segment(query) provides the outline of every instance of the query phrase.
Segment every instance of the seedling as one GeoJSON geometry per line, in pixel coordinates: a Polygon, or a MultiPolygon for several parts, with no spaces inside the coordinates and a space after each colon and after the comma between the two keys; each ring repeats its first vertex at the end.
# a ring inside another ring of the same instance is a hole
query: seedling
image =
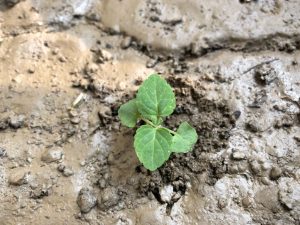
{"type": "Polygon", "coordinates": [[[122,124],[128,127],[132,128],[136,126],[138,121],[141,120],[147,123],[138,128],[134,137],[134,147],[138,158],[143,165],[149,170],[153,171],[162,166],[164,162],[168,160],[172,152],[179,153],[186,153],[192,149],[198,138],[195,129],[186,122],[183,122],[175,132],[163,126],[163,121],[165,117],[172,114],[176,105],[175,95],[170,85],[160,75],[152,74],[142,84],[138,90],[136,98],[131,100],[120,107],[118,114],[122,124]]]}

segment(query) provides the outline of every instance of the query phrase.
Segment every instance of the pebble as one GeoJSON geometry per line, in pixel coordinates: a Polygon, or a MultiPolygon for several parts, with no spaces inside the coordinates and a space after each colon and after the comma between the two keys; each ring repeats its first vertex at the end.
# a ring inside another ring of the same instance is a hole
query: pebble
{"type": "Polygon", "coordinates": [[[152,68],[158,63],[157,59],[149,59],[146,63],[146,67],[148,68],[152,68]]]}
{"type": "Polygon", "coordinates": [[[117,90],[122,91],[126,89],[126,83],[122,81],[120,82],[118,82],[117,85],[117,90]]]}
{"type": "Polygon", "coordinates": [[[264,85],[268,85],[274,81],[277,77],[277,73],[275,69],[269,64],[264,64],[256,68],[255,73],[255,79],[258,84],[264,85]]]}
{"type": "Polygon", "coordinates": [[[250,162],[250,165],[251,169],[254,173],[255,174],[259,174],[261,171],[261,165],[257,162],[259,161],[254,160],[250,162]]]}
{"type": "Polygon", "coordinates": [[[9,117],[9,124],[12,128],[17,129],[22,127],[23,126],[24,126],[25,119],[25,115],[19,114],[21,115],[13,115],[9,117]]]}
{"type": "Polygon", "coordinates": [[[279,194],[279,200],[281,203],[282,204],[288,209],[291,210],[294,208],[294,202],[295,202],[293,198],[291,198],[289,194],[284,191],[280,191],[279,194]]]}
{"type": "Polygon", "coordinates": [[[82,188],[79,193],[77,200],[77,203],[82,213],[86,213],[90,212],[92,208],[96,206],[97,202],[97,199],[92,191],[88,188],[82,188]]]}
{"type": "Polygon", "coordinates": [[[113,187],[107,187],[109,188],[105,188],[101,194],[100,199],[101,197],[101,204],[99,204],[100,208],[106,208],[106,209],[114,206],[118,204],[119,200],[119,197],[117,188],[113,187]]]}
{"type": "Polygon", "coordinates": [[[263,184],[266,185],[270,185],[270,180],[266,177],[261,177],[261,179],[260,179],[263,184]]]}
{"type": "Polygon", "coordinates": [[[103,60],[104,61],[108,61],[112,59],[113,57],[113,55],[109,52],[105,50],[101,49],[100,51],[100,55],[103,60]]]}
{"type": "Polygon", "coordinates": [[[246,157],[245,153],[244,153],[240,151],[234,151],[232,154],[232,158],[235,160],[241,160],[246,159],[246,157]]]}
{"type": "Polygon", "coordinates": [[[62,150],[58,149],[50,149],[46,150],[43,154],[41,160],[47,163],[55,162],[58,161],[62,159],[63,154],[62,150]]]}
{"type": "Polygon", "coordinates": [[[93,63],[87,63],[85,67],[85,71],[88,75],[93,74],[97,72],[99,68],[97,64],[93,63]]]}
{"type": "Polygon", "coordinates": [[[101,16],[99,14],[95,13],[91,13],[87,15],[86,14],[86,18],[92,21],[99,22],[101,21],[101,16]]]}
{"type": "Polygon", "coordinates": [[[174,193],[173,186],[171,185],[167,185],[165,186],[161,188],[160,188],[159,192],[161,200],[164,202],[170,202],[172,198],[174,193]]]}
{"type": "Polygon", "coordinates": [[[107,106],[103,105],[99,105],[98,112],[99,116],[102,118],[106,118],[110,117],[112,112],[111,113],[111,108],[107,106]]]}
{"type": "Polygon", "coordinates": [[[71,123],[75,124],[79,124],[80,122],[80,118],[78,117],[73,117],[72,119],[71,117],[71,121],[70,119],[71,123]]]}
{"type": "Polygon", "coordinates": [[[251,199],[248,197],[246,197],[242,199],[242,203],[243,207],[248,208],[251,204],[251,199]]]}
{"type": "Polygon", "coordinates": [[[132,38],[129,36],[128,36],[124,38],[121,43],[121,47],[122,49],[126,49],[129,48],[132,42],[132,38]]]}
{"type": "Polygon", "coordinates": [[[245,125],[246,126],[245,128],[251,132],[255,133],[257,132],[261,132],[262,130],[262,129],[257,122],[258,121],[252,120],[248,121],[245,125]]]}
{"type": "Polygon", "coordinates": [[[74,173],[72,168],[70,167],[68,167],[62,164],[60,164],[57,168],[59,172],[60,172],[66,177],[72,176],[74,173]]]}
{"type": "Polygon", "coordinates": [[[218,207],[221,209],[225,208],[228,204],[228,200],[226,198],[222,198],[218,200],[218,207]]]}
{"type": "Polygon", "coordinates": [[[29,180],[29,178],[31,173],[27,171],[24,171],[24,169],[20,170],[17,170],[12,172],[11,175],[10,175],[8,180],[10,184],[18,186],[25,184],[27,184],[29,180]]]}
{"type": "Polygon", "coordinates": [[[270,179],[272,180],[276,180],[280,178],[282,174],[282,172],[281,168],[277,167],[273,167],[270,171],[270,179]]]}
{"type": "Polygon", "coordinates": [[[7,156],[5,155],[7,154],[5,149],[1,147],[0,148],[0,158],[3,157],[7,156]]]}
{"type": "Polygon", "coordinates": [[[33,68],[29,68],[28,71],[28,73],[32,74],[35,73],[35,69],[33,68]]]}

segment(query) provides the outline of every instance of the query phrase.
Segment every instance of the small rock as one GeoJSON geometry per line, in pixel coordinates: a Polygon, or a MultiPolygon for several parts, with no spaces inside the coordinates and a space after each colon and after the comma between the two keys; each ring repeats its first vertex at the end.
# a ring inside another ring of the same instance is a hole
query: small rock
{"type": "Polygon", "coordinates": [[[262,129],[257,122],[258,121],[252,120],[248,121],[245,125],[245,128],[251,132],[255,133],[257,132],[261,132],[262,130],[262,129]]]}
{"type": "Polygon", "coordinates": [[[35,73],[35,69],[33,68],[29,68],[28,71],[28,73],[32,74],[35,73]]]}
{"type": "Polygon", "coordinates": [[[21,115],[23,114],[19,115],[14,115],[9,117],[9,124],[12,128],[17,129],[22,127],[23,126],[24,126],[25,119],[25,115],[21,115]]]}
{"type": "Polygon", "coordinates": [[[266,177],[261,177],[260,179],[263,184],[266,185],[270,185],[271,184],[269,179],[266,177]]]}
{"type": "Polygon", "coordinates": [[[218,200],[218,207],[221,209],[225,208],[228,204],[228,200],[226,198],[222,198],[218,200]]]}
{"type": "Polygon", "coordinates": [[[235,174],[239,172],[239,170],[238,165],[234,164],[229,164],[228,167],[228,172],[231,174],[235,174]]]}
{"type": "Polygon", "coordinates": [[[284,205],[287,209],[292,210],[294,207],[294,202],[295,202],[288,193],[284,191],[280,191],[279,194],[279,199],[280,203],[284,205]]]}
{"type": "Polygon", "coordinates": [[[112,112],[110,107],[108,107],[104,105],[100,105],[99,108],[98,113],[101,118],[106,118],[110,117],[112,112]]]}
{"type": "Polygon", "coordinates": [[[248,208],[252,203],[250,198],[248,197],[246,197],[242,199],[242,204],[244,208],[248,208]]]}
{"type": "Polygon", "coordinates": [[[0,130],[4,130],[8,128],[9,126],[9,118],[4,118],[2,119],[1,117],[0,122],[0,130]]]}
{"type": "Polygon", "coordinates": [[[66,177],[68,177],[74,175],[74,173],[71,167],[66,167],[63,171],[63,175],[66,177]]]}
{"type": "Polygon", "coordinates": [[[51,191],[51,185],[50,187],[45,184],[41,184],[43,185],[37,185],[37,187],[34,187],[32,191],[31,189],[29,196],[31,197],[29,198],[36,199],[40,199],[46,196],[50,196],[49,195],[51,191]]]}
{"type": "Polygon", "coordinates": [[[254,160],[250,162],[250,167],[254,174],[257,174],[261,173],[262,167],[261,169],[261,165],[257,162],[259,161],[254,160]]]}
{"type": "Polygon", "coordinates": [[[103,60],[104,61],[108,61],[112,59],[113,57],[113,55],[109,52],[105,50],[101,49],[100,52],[100,56],[103,60]]]}
{"type": "Polygon", "coordinates": [[[158,62],[158,60],[156,59],[149,59],[146,63],[146,67],[149,68],[153,68],[158,62]]]}
{"type": "Polygon", "coordinates": [[[282,174],[282,172],[281,168],[277,167],[273,167],[270,172],[270,179],[272,180],[276,180],[280,178],[282,174]]]}
{"type": "Polygon", "coordinates": [[[232,154],[232,158],[235,160],[242,160],[246,159],[246,157],[245,153],[244,153],[240,151],[234,151],[232,154]]]}
{"type": "Polygon", "coordinates": [[[69,111],[69,116],[72,117],[77,117],[78,116],[78,112],[76,110],[72,109],[69,111]]]}
{"type": "Polygon", "coordinates": [[[61,55],[60,56],[59,54],[58,59],[61,63],[63,63],[67,62],[67,60],[65,56],[61,55]]]}
{"type": "Polygon", "coordinates": [[[277,77],[277,73],[273,67],[269,64],[264,64],[256,68],[255,73],[255,78],[256,82],[262,85],[268,85],[274,81],[277,77]]]}
{"type": "Polygon", "coordinates": [[[117,90],[122,91],[124,91],[126,88],[126,83],[123,81],[119,82],[117,84],[117,90]]]}
{"type": "Polygon", "coordinates": [[[119,200],[118,190],[114,187],[107,187],[109,188],[105,188],[101,194],[101,201],[100,208],[106,209],[114,206],[118,204],[119,200]]]}
{"type": "Polygon", "coordinates": [[[3,157],[7,156],[5,155],[7,154],[5,149],[1,147],[0,148],[0,158],[3,157]]]}
{"type": "Polygon", "coordinates": [[[50,149],[46,150],[43,154],[41,160],[47,163],[55,162],[58,161],[62,159],[63,154],[62,150],[58,149],[50,149]]]}
{"type": "Polygon", "coordinates": [[[86,15],[86,18],[92,21],[99,22],[101,21],[101,16],[97,13],[91,12],[93,13],[88,13],[90,14],[86,15]]]}
{"type": "Polygon", "coordinates": [[[171,185],[167,185],[161,188],[160,189],[159,191],[161,200],[164,202],[170,202],[174,193],[173,186],[171,185]]]}
{"type": "Polygon", "coordinates": [[[80,118],[78,117],[73,117],[72,119],[71,117],[71,121],[70,119],[71,123],[75,124],[79,124],[80,122],[80,118]]]}
{"type": "Polygon", "coordinates": [[[79,193],[77,200],[77,203],[82,213],[86,213],[90,212],[92,208],[96,206],[97,202],[97,199],[92,191],[88,188],[82,188],[79,193]]]}
{"type": "Polygon", "coordinates": [[[61,164],[59,164],[57,168],[57,169],[59,172],[63,172],[65,168],[65,165],[61,164]]]}
{"type": "Polygon", "coordinates": [[[87,63],[85,67],[85,70],[86,74],[91,75],[91,74],[95,74],[98,70],[99,68],[97,64],[93,63],[87,63]]]}
{"type": "Polygon", "coordinates": [[[30,175],[31,173],[27,171],[27,172],[22,169],[23,170],[19,170],[13,171],[11,175],[10,175],[8,180],[10,184],[19,186],[20,185],[27,184],[29,180],[30,175]]]}
{"type": "Polygon", "coordinates": [[[121,47],[122,49],[126,49],[130,47],[132,40],[133,39],[129,36],[128,36],[124,38],[121,43],[121,47]]]}

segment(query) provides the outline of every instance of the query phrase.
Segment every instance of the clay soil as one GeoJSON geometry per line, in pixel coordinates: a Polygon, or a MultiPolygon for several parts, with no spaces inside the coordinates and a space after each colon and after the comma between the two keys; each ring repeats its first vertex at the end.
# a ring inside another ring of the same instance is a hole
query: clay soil
{"type": "Polygon", "coordinates": [[[300,4],[298,0],[190,0],[186,1],[174,0],[52,0],[0,0],[0,225],[197,225],[300,225],[300,4]],[[185,154],[174,154],[161,168],[154,172],[147,171],[139,162],[133,148],[133,136],[135,131],[122,126],[116,113],[120,105],[134,97],[141,82],[153,73],[158,73],[165,77],[174,89],[177,105],[174,114],[166,119],[166,126],[174,129],[183,121],[187,121],[196,128],[199,138],[193,150],[185,154]]]}

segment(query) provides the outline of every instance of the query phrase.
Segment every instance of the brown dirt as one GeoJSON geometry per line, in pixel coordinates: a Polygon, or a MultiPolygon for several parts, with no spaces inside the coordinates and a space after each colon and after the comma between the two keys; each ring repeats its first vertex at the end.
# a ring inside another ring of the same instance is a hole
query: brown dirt
{"type": "Polygon", "coordinates": [[[0,5],[0,225],[55,224],[127,225],[188,224],[211,225],[218,224],[289,225],[300,224],[300,54],[300,18],[298,1],[261,0],[255,1],[171,1],[167,0],[127,1],[68,0],[64,1],[4,0],[0,5]],[[132,98],[141,83],[152,72],[162,73],[173,87],[177,97],[177,106],[173,115],[167,118],[166,125],[173,129],[182,121],[188,121],[197,129],[199,139],[192,152],[185,154],[174,154],[161,168],[154,172],[147,171],[137,160],[133,147],[134,131],[121,126],[117,114],[118,106],[132,98]],[[80,102],[74,107],[74,101],[79,98],[80,102]]]}

